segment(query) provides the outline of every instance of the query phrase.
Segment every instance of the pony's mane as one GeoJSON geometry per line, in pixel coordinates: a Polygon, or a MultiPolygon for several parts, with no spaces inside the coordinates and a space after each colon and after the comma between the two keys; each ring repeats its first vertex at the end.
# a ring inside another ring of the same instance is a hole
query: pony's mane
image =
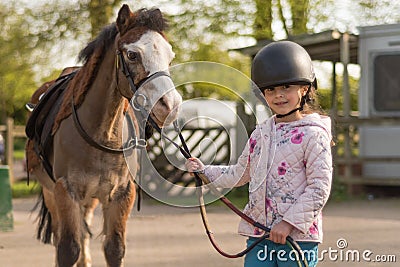
{"type": "Polygon", "coordinates": [[[96,50],[100,52],[100,55],[105,55],[102,52],[106,51],[109,47],[111,45],[112,45],[115,38],[118,33],[118,31],[115,23],[113,23],[109,25],[104,27],[100,33],[95,39],[88,43],[86,47],[81,50],[78,57],[78,61],[83,62],[81,63],[86,64],[91,57],[96,51],[96,50]]]}
{"type": "MultiPolygon", "coordinates": [[[[98,72],[105,55],[111,45],[113,45],[118,32],[116,23],[112,23],[111,25],[105,26],[96,38],[87,44],[87,46],[80,51],[78,58],[79,61],[83,63],[83,66],[69,84],[59,111],[56,118],[53,128],[53,134],[56,132],[62,120],[66,118],[72,113],[71,102],[72,94],[77,107],[82,103],[90,86],[94,80],[98,72]]],[[[166,30],[168,25],[166,20],[162,16],[158,16],[160,13],[159,9],[155,8],[149,9],[144,8],[136,11],[129,20],[128,30],[137,27],[143,27],[158,32],[163,35],[163,31],[166,30]]]]}

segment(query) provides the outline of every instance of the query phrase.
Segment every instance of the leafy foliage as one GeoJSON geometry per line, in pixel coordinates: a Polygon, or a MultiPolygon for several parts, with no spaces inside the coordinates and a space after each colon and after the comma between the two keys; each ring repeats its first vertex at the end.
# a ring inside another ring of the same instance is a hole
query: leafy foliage
{"type": "Polygon", "coordinates": [[[89,0],[85,1],[80,1],[80,10],[87,10],[89,14],[89,17],[91,28],[90,30],[92,38],[96,37],[102,28],[110,22],[110,18],[112,18],[114,12],[114,8],[120,5],[121,0],[89,0]]]}
{"type": "MultiPolygon", "coordinates": [[[[381,0],[357,0],[352,2],[356,16],[339,17],[343,12],[335,0],[212,0],[208,1],[194,0],[137,0],[131,8],[136,9],[148,5],[160,7],[163,12],[169,14],[170,26],[168,37],[173,46],[177,56],[174,64],[182,62],[199,60],[217,62],[230,66],[248,75],[250,71],[250,58],[229,51],[229,48],[243,46],[260,39],[277,38],[281,28],[286,32],[286,36],[335,28],[339,25],[345,25],[347,31],[350,19],[355,21],[357,26],[398,22],[399,1],[381,0]]],[[[28,100],[32,92],[44,81],[55,77],[60,71],[55,69],[54,65],[62,65],[66,58],[75,57],[78,52],[76,46],[83,47],[85,43],[114,18],[122,0],[77,0],[73,1],[45,0],[26,7],[16,4],[17,1],[1,1],[0,6],[0,24],[2,31],[0,38],[0,56],[2,60],[0,67],[0,124],[8,116],[14,117],[17,123],[24,123],[24,105],[28,100]]],[[[197,90],[189,87],[182,89],[186,97],[203,96],[210,96],[227,99],[235,99],[234,94],[227,94],[226,89],[197,84],[197,90]]],[[[239,84],[236,89],[244,94],[249,88],[248,84],[239,84]]],[[[222,75],[220,72],[212,75],[222,75]]]]}
{"type": "Polygon", "coordinates": [[[178,62],[192,60],[191,56],[191,52],[199,49],[201,44],[209,45],[211,44],[216,45],[222,50],[226,50],[232,42],[235,37],[251,34],[245,29],[251,26],[253,22],[249,20],[249,8],[247,4],[251,2],[248,0],[214,0],[210,1],[188,0],[177,0],[175,4],[179,6],[179,10],[170,15],[170,28],[169,35],[177,50],[178,62]]]}
{"type": "Polygon", "coordinates": [[[268,39],[272,39],[273,37],[272,24],[273,17],[272,16],[272,0],[253,0],[255,1],[256,9],[254,18],[253,31],[253,35],[256,40],[268,39]]]}
{"type": "MultiPolygon", "coordinates": [[[[39,8],[33,9],[18,6],[13,2],[5,4],[0,3],[0,25],[2,29],[2,33],[0,36],[0,56],[2,60],[0,67],[0,97],[1,101],[0,114],[0,123],[4,123],[6,117],[14,117],[17,123],[24,123],[26,113],[24,106],[33,92],[40,84],[40,76],[44,77],[41,69],[51,70],[54,68],[48,66],[49,58],[59,53],[62,49],[63,41],[79,36],[84,27],[82,29],[81,20],[75,20],[78,14],[79,10],[76,6],[66,6],[59,2],[45,3],[39,8]]],[[[49,80],[49,74],[45,74],[47,80],[49,80]]]]}
{"type": "MultiPolygon", "coordinates": [[[[317,91],[319,103],[322,109],[326,112],[327,112],[331,109],[332,105],[332,97],[331,95],[332,93],[330,89],[319,88],[317,91]]],[[[358,111],[358,80],[351,76],[349,76],[350,96],[351,97],[350,102],[350,109],[354,111],[358,111]]],[[[337,86],[338,90],[336,99],[335,100],[337,103],[338,110],[343,110],[343,99],[342,90],[340,90],[342,87],[343,82],[341,77],[339,77],[337,82],[337,86]]]]}
{"type": "MultiPolygon", "coordinates": [[[[168,33],[168,38],[173,45],[176,56],[175,63],[199,61],[210,61],[224,64],[232,67],[248,75],[250,63],[249,58],[243,55],[237,53],[229,52],[228,48],[234,45],[234,40],[240,36],[249,36],[250,32],[246,29],[251,28],[252,22],[249,14],[254,12],[251,7],[251,1],[229,0],[197,1],[199,0],[177,0],[175,4],[179,6],[179,11],[170,14],[169,18],[170,24],[170,29],[168,33]]],[[[203,96],[234,100],[237,96],[225,88],[204,83],[194,83],[196,84],[185,85],[179,88],[184,98],[190,98],[203,96]]],[[[248,89],[248,83],[246,84],[240,84],[235,88],[240,88],[238,94],[248,89]]],[[[223,75],[223,73],[214,73],[210,75],[223,75]]]]}
{"type": "Polygon", "coordinates": [[[6,117],[12,115],[19,110],[19,103],[25,99],[25,92],[27,88],[32,92],[34,84],[33,77],[33,71],[31,68],[32,61],[30,57],[31,44],[24,29],[28,26],[28,22],[21,19],[16,10],[4,5],[0,3],[0,25],[2,29],[2,33],[0,36],[0,57],[2,61],[0,65],[0,94],[1,108],[0,112],[1,116],[1,121],[4,122],[6,117]]]}

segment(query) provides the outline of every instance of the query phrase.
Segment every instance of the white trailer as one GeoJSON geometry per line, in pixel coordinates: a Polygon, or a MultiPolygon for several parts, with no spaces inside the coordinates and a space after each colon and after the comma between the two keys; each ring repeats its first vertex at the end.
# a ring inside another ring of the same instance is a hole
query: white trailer
{"type": "MultiPolygon", "coordinates": [[[[400,118],[400,24],[391,24],[389,25],[383,25],[364,27],[359,27],[359,45],[358,56],[361,73],[359,92],[359,117],[365,119],[371,119],[400,118]]],[[[400,124],[387,126],[360,126],[359,131],[360,138],[359,143],[359,152],[361,158],[378,158],[377,161],[363,163],[363,176],[366,178],[370,177],[379,178],[400,178],[400,162],[387,160],[393,157],[400,158],[400,124]],[[383,161],[378,161],[380,157],[383,161]]]]}

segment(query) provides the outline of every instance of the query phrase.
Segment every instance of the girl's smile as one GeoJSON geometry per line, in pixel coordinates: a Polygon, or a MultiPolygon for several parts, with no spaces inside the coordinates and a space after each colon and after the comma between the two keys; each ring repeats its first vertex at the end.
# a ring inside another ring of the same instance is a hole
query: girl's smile
{"type": "Polygon", "coordinates": [[[280,102],[272,103],[275,105],[281,106],[286,104],[289,102],[285,101],[280,102]]]}

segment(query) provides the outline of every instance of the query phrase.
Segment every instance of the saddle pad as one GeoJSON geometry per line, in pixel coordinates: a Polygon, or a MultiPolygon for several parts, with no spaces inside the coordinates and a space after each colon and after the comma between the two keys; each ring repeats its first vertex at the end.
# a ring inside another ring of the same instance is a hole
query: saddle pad
{"type": "Polygon", "coordinates": [[[68,84],[71,79],[75,76],[76,72],[73,72],[67,75],[59,77],[55,82],[46,92],[41,98],[41,99],[32,112],[27,122],[25,129],[26,134],[28,138],[32,140],[36,138],[36,142],[40,141],[45,124],[50,123],[45,121],[51,121],[50,124],[53,125],[55,117],[59,110],[62,97],[68,84]]]}

